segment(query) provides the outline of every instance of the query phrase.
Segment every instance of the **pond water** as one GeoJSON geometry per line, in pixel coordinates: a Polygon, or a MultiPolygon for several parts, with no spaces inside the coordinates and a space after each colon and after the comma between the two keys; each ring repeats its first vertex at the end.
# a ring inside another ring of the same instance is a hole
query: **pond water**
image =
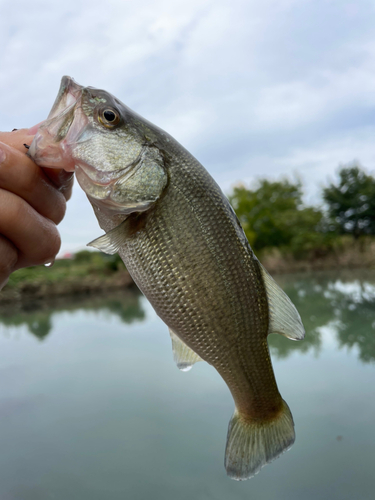
{"type": "Polygon", "coordinates": [[[306,340],[297,343],[280,336],[269,336],[270,349],[280,392],[292,410],[296,427],[296,441],[292,449],[248,481],[236,482],[227,478],[223,464],[227,426],[233,411],[233,403],[227,387],[213,368],[200,362],[188,373],[180,372],[173,363],[168,331],[144,298],[135,291],[55,303],[31,304],[17,310],[1,309],[0,317],[0,500],[7,500],[141,500],[148,499],[159,500],[314,499],[367,500],[375,497],[375,272],[351,273],[276,277],[298,308],[306,327],[306,340]]]}

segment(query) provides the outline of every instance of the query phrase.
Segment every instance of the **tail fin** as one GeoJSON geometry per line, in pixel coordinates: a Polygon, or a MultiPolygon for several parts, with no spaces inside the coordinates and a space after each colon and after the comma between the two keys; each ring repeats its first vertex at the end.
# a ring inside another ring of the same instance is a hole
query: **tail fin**
{"type": "Polygon", "coordinates": [[[287,404],[283,400],[283,408],[280,414],[273,420],[262,422],[249,421],[244,419],[236,409],[232,418],[229,424],[225,458],[225,466],[228,476],[236,480],[245,480],[257,474],[263,466],[273,461],[292,446],[295,439],[294,424],[292,415],[287,404]]]}

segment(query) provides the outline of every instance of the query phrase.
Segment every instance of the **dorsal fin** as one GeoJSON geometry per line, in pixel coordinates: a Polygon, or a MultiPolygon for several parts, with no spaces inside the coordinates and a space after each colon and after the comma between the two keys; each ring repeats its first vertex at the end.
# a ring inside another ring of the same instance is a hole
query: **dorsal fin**
{"type": "Polygon", "coordinates": [[[182,371],[189,371],[196,362],[203,361],[194,351],[190,348],[169,328],[169,330],[172,342],[172,348],[174,361],[176,362],[178,368],[182,371]]]}
{"type": "Polygon", "coordinates": [[[269,313],[269,327],[268,334],[275,333],[280,334],[292,340],[301,340],[305,337],[305,332],[299,313],[289,298],[285,293],[269,274],[263,266],[259,263],[267,294],[269,313]]]}

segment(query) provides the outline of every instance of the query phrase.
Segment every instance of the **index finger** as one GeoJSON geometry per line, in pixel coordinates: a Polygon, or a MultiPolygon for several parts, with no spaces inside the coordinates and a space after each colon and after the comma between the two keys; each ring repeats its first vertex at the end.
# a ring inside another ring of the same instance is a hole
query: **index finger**
{"type": "MultiPolygon", "coordinates": [[[[0,141],[5,143],[23,153],[27,153],[27,148],[31,143],[34,137],[34,133],[30,134],[30,130],[36,133],[36,127],[32,127],[31,129],[19,129],[12,132],[0,132],[0,141]]],[[[70,199],[72,192],[74,177],[74,173],[66,171],[62,169],[42,168],[44,173],[64,196],[66,200],[70,199]]]]}
{"type": "Polygon", "coordinates": [[[17,130],[15,129],[11,132],[0,132],[0,141],[17,150],[23,153],[27,153],[27,148],[26,146],[30,145],[32,141],[34,136],[28,133],[28,129],[21,129],[17,130]]]}

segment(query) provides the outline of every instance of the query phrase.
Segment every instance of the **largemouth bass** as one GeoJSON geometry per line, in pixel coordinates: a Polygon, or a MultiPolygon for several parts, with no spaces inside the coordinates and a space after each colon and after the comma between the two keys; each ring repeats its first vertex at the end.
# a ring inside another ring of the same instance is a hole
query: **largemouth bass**
{"type": "Polygon", "coordinates": [[[252,251],[233,209],[217,184],[199,162],[172,137],[134,112],[106,91],[78,85],[70,77],[63,77],[59,92],[48,118],[40,127],[29,150],[29,155],[41,166],[75,171],[77,179],[92,205],[100,225],[106,233],[90,244],[107,253],[119,253],[135,282],[170,329],[174,357],[180,369],[189,369],[195,362],[203,360],[215,367],[229,388],[235,403],[235,410],[229,425],[224,465],[229,476],[238,480],[249,478],[291,446],[295,438],[292,414],[278,390],[271,363],[267,341],[268,334],[277,333],[294,340],[303,339],[304,331],[299,314],[290,300],[262,266],[252,251]]]}

